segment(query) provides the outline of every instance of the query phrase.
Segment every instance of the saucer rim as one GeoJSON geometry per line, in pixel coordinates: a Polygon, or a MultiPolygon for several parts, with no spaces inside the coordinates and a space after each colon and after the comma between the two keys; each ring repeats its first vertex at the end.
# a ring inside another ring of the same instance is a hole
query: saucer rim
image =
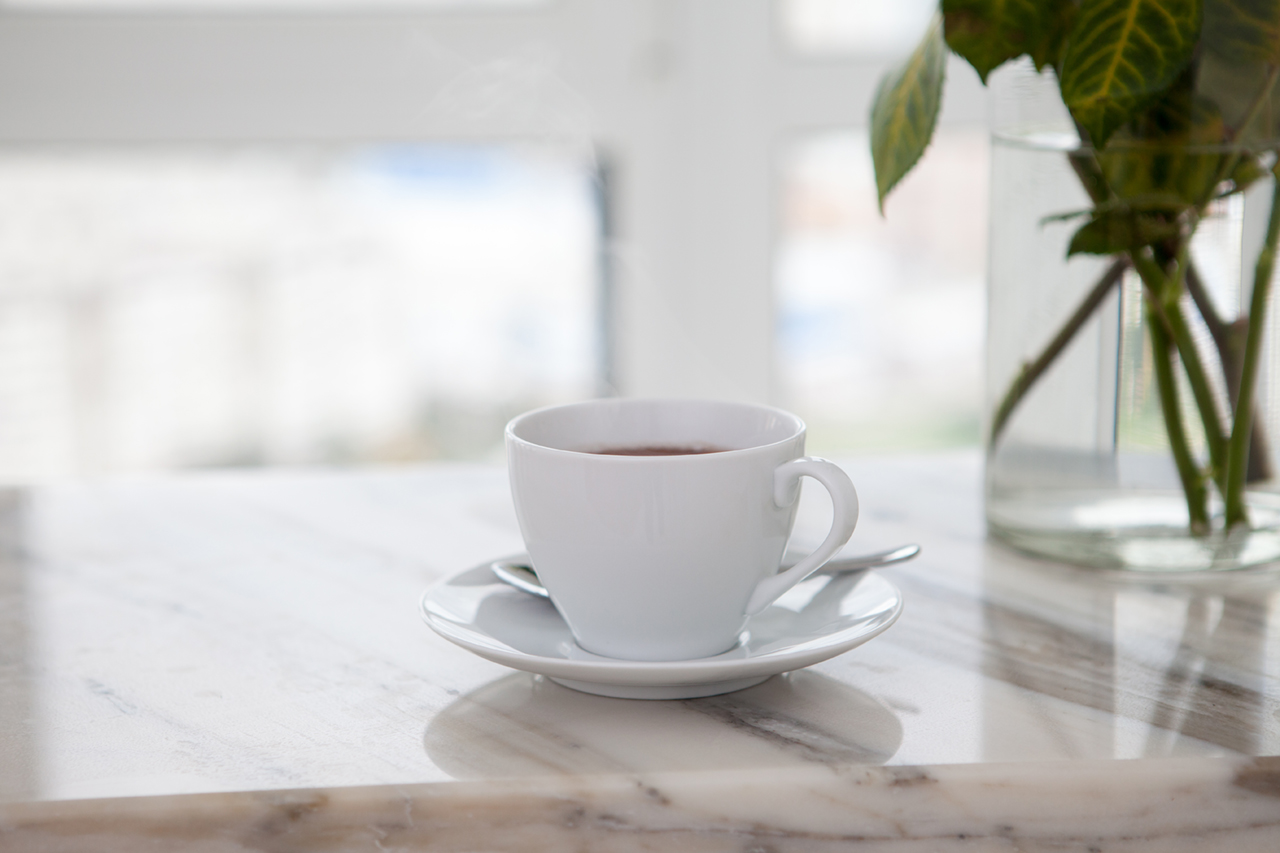
{"type": "MultiPolygon", "coordinates": [[[[501,648],[474,641],[471,636],[490,637],[486,633],[435,615],[427,607],[434,593],[464,575],[489,566],[492,561],[485,561],[450,575],[426,588],[419,600],[419,614],[433,631],[445,639],[487,660],[515,669],[549,677],[593,683],[635,687],[693,685],[771,675],[804,668],[839,655],[875,638],[897,622],[904,607],[902,591],[882,574],[868,570],[864,576],[883,586],[886,599],[891,605],[887,616],[877,624],[848,626],[795,649],[768,652],[754,657],[721,659],[717,656],[675,661],[638,661],[618,659],[585,660],[541,655],[522,651],[503,643],[501,648]]],[[[495,593],[529,594],[508,587],[494,577],[495,593]]]]}

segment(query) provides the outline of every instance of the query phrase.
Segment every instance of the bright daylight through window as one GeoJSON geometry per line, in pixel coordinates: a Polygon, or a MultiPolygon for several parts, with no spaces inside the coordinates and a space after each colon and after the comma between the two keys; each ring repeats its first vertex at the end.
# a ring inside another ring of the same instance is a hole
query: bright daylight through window
{"type": "Polygon", "coordinates": [[[941,447],[975,443],[978,438],[986,233],[985,202],[987,191],[987,137],[982,129],[952,129],[938,133],[928,158],[887,204],[887,218],[878,213],[867,135],[863,130],[817,135],[794,145],[784,163],[784,226],[776,257],[779,378],[785,406],[801,414],[811,426],[810,446],[828,455],[870,448],[941,447]]]}
{"type": "Polygon", "coordinates": [[[889,200],[887,220],[877,212],[863,109],[841,111],[840,92],[854,102],[912,42],[934,5],[928,0],[779,0],[738,43],[707,8],[663,5],[593,7],[533,0],[3,0],[17,49],[0,132],[0,481],[185,467],[496,458],[506,417],[533,406],[610,392],[748,398],[793,409],[808,422],[814,453],[971,444],[977,440],[987,152],[971,105],[959,120],[945,114],[928,159],[889,200]],[[762,111],[728,86],[757,74],[780,92],[822,67],[827,93],[793,116],[779,94],[762,111]],[[619,176],[604,199],[595,155],[619,176]],[[617,216],[617,234],[604,234],[604,209],[617,216]],[[602,53],[592,34],[616,39],[602,53]]]}
{"type": "Polygon", "coordinates": [[[348,149],[261,147],[9,149],[0,154],[0,475],[9,480],[78,473],[237,464],[371,462],[434,458],[481,458],[499,452],[503,421],[528,407],[593,395],[600,379],[596,203],[593,179],[580,165],[548,151],[489,147],[403,146],[348,149]]]}
{"type": "MultiPolygon", "coordinates": [[[[984,298],[988,145],[985,125],[945,124],[935,136],[928,156],[879,213],[866,129],[821,132],[802,137],[786,148],[780,164],[781,233],[775,256],[778,400],[809,422],[811,451],[835,455],[859,450],[970,445],[978,442],[984,298]]],[[[865,0],[790,0],[780,5],[782,29],[794,50],[815,57],[838,55],[890,60],[910,51],[937,4],[930,0],[881,3],[865,0]]],[[[971,77],[971,70],[953,63],[950,77],[971,77]]]]}

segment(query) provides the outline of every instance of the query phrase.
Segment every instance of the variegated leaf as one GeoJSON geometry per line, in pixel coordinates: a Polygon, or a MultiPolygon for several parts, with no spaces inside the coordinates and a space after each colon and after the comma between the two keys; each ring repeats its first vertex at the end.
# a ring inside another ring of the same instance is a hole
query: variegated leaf
{"type": "Polygon", "coordinates": [[[889,72],[881,82],[873,105],[871,117],[871,144],[880,208],[891,190],[913,167],[929,144],[940,108],[947,52],[940,15],[934,17],[923,40],[903,64],[889,72]]]}
{"type": "Polygon", "coordinates": [[[1073,0],[942,0],[946,39],[948,46],[972,65],[984,82],[990,72],[1008,60],[1024,55],[1031,56],[1038,69],[1055,64],[1076,6],[1073,0]]]}
{"type": "Polygon", "coordinates": [[[1120,200],[1132,204],[1138,199],[1148,206],[1157,204],[1172,209],[1201,205],[1212,196],[1225,164],[1220,146],[1227,141],[1225,125],[1218,105],[1197,94],[1195,69],[1188,69],[1153,103],[1115,133],[1106,147],[1096,155],[1111,190],[1120,200]]]}
{"type": "Polygon", "coordinates": [[[1096,147],[1103,147],[1112,133],[1162,93],[1174,81],[1190,61],[1199,34],[1202,14],[1201,0],[1083,0],[1072,27],[1061,70],[1061,91],[1064,102],[1096,147]]]}

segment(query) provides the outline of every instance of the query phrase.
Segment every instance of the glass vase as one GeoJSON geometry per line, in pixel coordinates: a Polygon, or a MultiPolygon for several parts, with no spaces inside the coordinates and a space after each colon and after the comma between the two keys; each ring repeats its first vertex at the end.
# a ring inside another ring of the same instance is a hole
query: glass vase
{"type": "MultiPolygon", "coordinates": [[[[985,504],[989,533],[1022,551],[1058,560],[1100,568],[1171,573],[1232,570],[1280,558],[1280,493],[1276,488],[1274,448],[1280,446],[1274,297],[1261,318],[1266,330],[1256,389],[1252,455],[1245,494],[1249,523],[1224,530],[1221,495],[1210,491],[1208,532],[1192,533],[1187,499],[1175,463],[1161,403],[1141,279],[1129,268],[1099,298],[1098,287],[1118,258],[1066,254],[1079,220],[1063,216],[1092,207],[1070,156],[1080,145],[1049,81],[1022,68],[994,83],[997,127],[993,139],[985,411],[986,427],[985,504]],[[1041,372],[1036,364],[1082,313],[1085,317],[1041,372]],[[1036,374],[1007,416],[998,415],[1027,371],[1036,374]]],[[[1229,323],[1246,311],[1253,284],[1254,261],[1264,238],[1273,193],[1269,177],[1246,191],[1212,202],[1190,245],[1200,292],[1229,323]]],[[[1185,313],[1221,411],[1229,412],[1231,396],[1210,329],[1184,294],[1185,313]]],[[[1177,370],[1178,403],[1192,456],[1205,460],[1205,439],[1185,373],[1177,370]]]]}

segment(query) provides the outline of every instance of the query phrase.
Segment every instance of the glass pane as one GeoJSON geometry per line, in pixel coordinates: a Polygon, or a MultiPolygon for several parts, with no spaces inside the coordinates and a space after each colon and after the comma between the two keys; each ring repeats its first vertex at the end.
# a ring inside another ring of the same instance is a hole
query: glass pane
{"type": "Polygon", "coordinates": [[[888,198],[885,218],[879,212],[866,131],[832,133],[808,138],[792,147],[784,161],[785,222],[777,262],[779,372],[783,403],[808,421],[812,451],[832,454],[870,448],[934,447],[974,443],[978,440],[988,185],[988,139],[984,129],[941,128],[920,164],[888,198]]]}
{"type": "Polygon", "coordinates": [[[475,458],[500,454],[502,423],[518,410],[595,393],[602,365],[597,264],[599,223],[592,175],[580,164],[544,150],[435,147],[4,150],[0,157],[0,477],[9,482],[69,474],[214,465],[475,458]]]}

